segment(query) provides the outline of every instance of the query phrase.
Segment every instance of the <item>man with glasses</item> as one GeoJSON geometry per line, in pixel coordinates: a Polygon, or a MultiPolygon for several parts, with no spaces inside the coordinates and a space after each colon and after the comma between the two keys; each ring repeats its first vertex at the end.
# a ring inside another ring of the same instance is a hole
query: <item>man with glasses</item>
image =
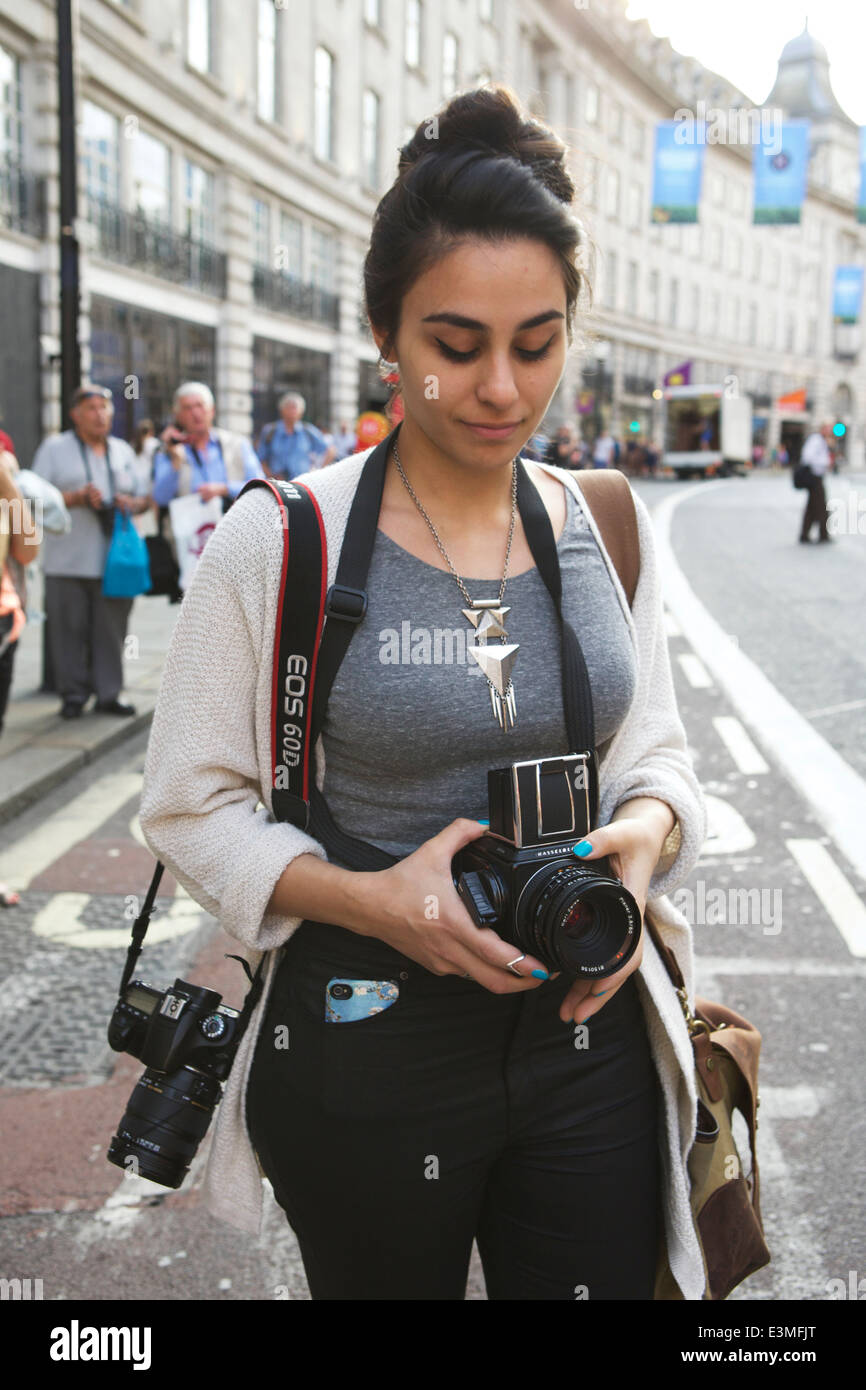
{"type": "Polygon", "coordinates": [[[110,434],[114,411],[111,393],[106,388],[88,383],[75,390],[69,409],[73,428],[43,441],[34,458],[32,469],[61,491],[73,524],[67,534],[45,534],[42,551],[42,566],[45,579],[45,606],[55,680],[62,699],[61,718],[79,718],[92,693],[96,696],[95,712],[124,717],[136,714],[135,707],[119,699],[123,684],[122,656],[128,620],[134,600],[104,597],[102,581],[117,506],[134,515],[147,509],[149,498],[138,495],[135,457],[128,443],[110,434]]]}

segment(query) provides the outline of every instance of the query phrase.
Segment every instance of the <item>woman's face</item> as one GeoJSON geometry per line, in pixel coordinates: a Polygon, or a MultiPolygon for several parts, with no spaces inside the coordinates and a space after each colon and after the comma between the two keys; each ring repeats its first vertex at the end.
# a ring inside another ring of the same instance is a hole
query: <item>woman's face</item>
{"type": "Polygon", "coordinates": [[[511,460],[538,428],[563,372],[567,350],[566,291],[556,254],[543,242],[522,238],[496,244],[467,238],[419,278],[405,296],[395,346],[407,422],[412,421],[445,456],[462,462],[495,465],[511,460]]]}

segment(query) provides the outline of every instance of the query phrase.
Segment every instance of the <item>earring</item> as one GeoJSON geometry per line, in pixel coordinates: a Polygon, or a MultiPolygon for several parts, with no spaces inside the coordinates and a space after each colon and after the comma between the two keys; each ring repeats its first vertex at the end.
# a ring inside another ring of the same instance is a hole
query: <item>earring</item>
{"type": "Polygon", "coordinates": [[[394,385],[398,384],[400,379],[398,362],[389,362],[380,354],[378,366],[380,374],[385,382],[390,385],[394,385]]]}

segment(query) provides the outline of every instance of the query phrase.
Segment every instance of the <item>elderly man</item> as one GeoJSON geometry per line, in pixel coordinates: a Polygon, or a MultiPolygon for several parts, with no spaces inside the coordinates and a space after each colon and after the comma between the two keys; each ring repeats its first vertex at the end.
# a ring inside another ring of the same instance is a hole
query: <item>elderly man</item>
{"type": "Polygon", "coordinates": [[[287,393],[279,402],[281,420],[265,426],[260,437],[258,454],[268,476],[290,480],[333,461],[338,450],[328,442],[320,430],[302,420],[306,404],[304,398],[297,393],[287,393]]]}
{"type": "Polygon", "coordinates": [[[816,523],[819,529],[818,541],[826,543],[832,542],[827,527],[828,513],[824,477],[832,461],[828,442],[832,436],[832,425],[828,422],[823,422],[818,431],[812,433],[805,441],[801,453],[800,462],[811,469],[812,476],[808,490],[808,498],[802,521],[799,539],[801,543],[810,543],[812,526],[816,523]]]}
{"type": "Polygon", "coordinates": [[[163,431],[160,448],[154,455],[153,501],[160,507],[166,506],[175,498],[197,492],[205,502],[216,497],[223,497],[223,509],[227,510],[246,482],[264,474],[251,444],[241,436],[213,426],[215,408],[213,395],[205,383],[189,382],[178,387],[173,402],[174,422],[163,431]]]}
{"type": "Polygon", "coordinates": [[[43,441],[36,453],[32,469],[60,490],[73,522],[67,534],[45,534],[41,561],[45,578],[45,606],[55,679],[62,698],[61,718],[80,717],[91,694],[96,694],[96,712],[122,716],[135,715],[135,707],[118,699],[123,683],[122,653],[133,600],[104,597],[101,583],[117,506],[133,514],[145,511],[150,499],[138,494],[134,455],[128,443],[110,434],[114,408],[110,392],[100,385],[86,384],[75,390],[69,412],[73,428],[43,441]]]}

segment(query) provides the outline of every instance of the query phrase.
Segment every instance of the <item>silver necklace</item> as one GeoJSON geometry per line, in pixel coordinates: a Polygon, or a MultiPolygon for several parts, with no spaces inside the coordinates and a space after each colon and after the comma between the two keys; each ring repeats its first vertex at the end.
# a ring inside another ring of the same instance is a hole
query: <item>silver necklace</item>
{"type": "Polygon", "coordinates": [[[517,458],[512,462],[512,484],[511,515],[503,574],[498,598],[473,600],[453,565],[430,518],[416,494],[403,469],[395,442],[392,447],[396,465],[402,480],[416,506],[425,520],[439,549],[469,606],[461,610],[474,629],[474,644],[467,645],[467,650],[480,667],[487,680],[493,712],[502,730],[515,725],[516,706],[511,674],[520,644],[508,643],[503,619],[512,609],[503,606],[517,507],[517,458]],[[497,639],[501,645],[490,645],[491,639],[497,639]]]}

